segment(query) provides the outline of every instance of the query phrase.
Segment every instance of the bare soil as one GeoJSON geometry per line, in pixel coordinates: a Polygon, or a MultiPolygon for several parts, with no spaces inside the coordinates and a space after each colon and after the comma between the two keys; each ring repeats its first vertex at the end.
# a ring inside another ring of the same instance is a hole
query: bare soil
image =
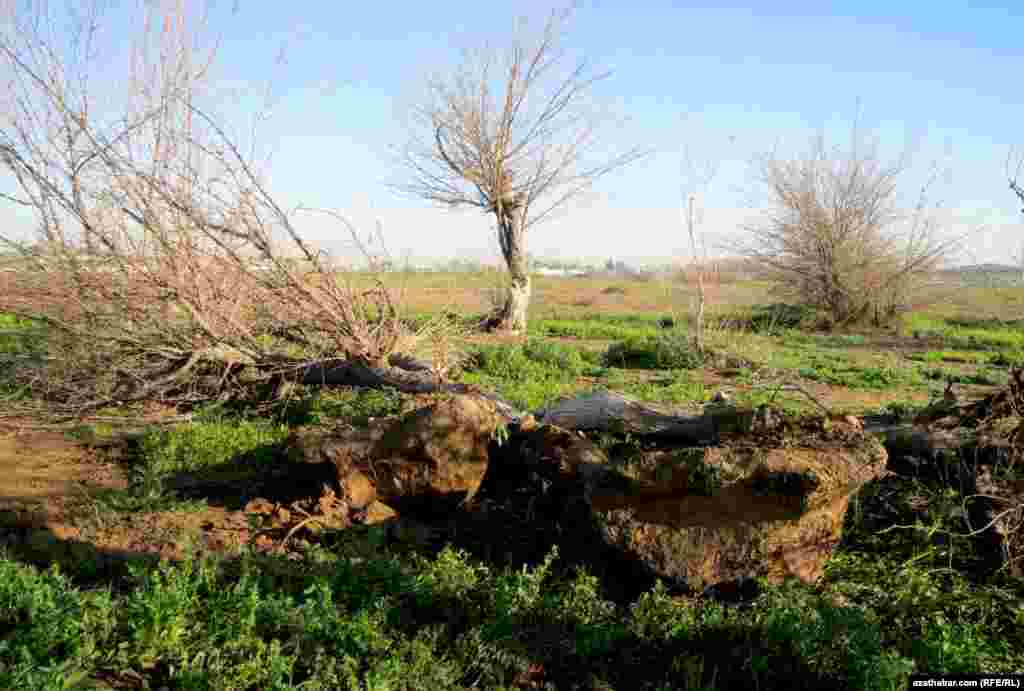
{"type": "Polygon", "coordinates": [[[189,541],[202,548],[229,551],[245,543],[250,538],[245,513],[210,505],[199,511],[120,514],[107,508],[102,501],[104,493],[126,489],[128,485],[125,468],[118,460],[118,448],[101,450],[76,441],[60,432],[0,432],[0,543],[38,563],[93,560],[99,568],[130,558],[181,558],[189,541]]]}

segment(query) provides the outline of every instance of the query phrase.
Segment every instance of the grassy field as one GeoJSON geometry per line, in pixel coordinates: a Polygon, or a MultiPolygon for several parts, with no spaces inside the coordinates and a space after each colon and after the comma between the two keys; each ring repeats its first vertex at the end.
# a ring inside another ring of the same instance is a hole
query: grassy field
{"type": "MultiPolygon", "coordinates": [[[[392,543],[378,527],[322,532],[286,556],[266,554],[251,541],[221,550],[207,549],[203,525],[227,514],[222,498],[185,493],[175,481],[184,474],[239,482],[280,465],[280,446],[293,427],[339,420],[355,424],[400,410],[404,398],[393,391],[307,391],[267,412],[212,405],[199,411],[188,424],[147,430],[122,457],[62,460],[67,464],[102,463],[121,472],[124,480],[61,504],[61,521],[74,529],[72,540],[55,528],[27,533],[10,511],[0,523],[0,689],[133,688],[204,689],[656,689],[803,688],[900,689],[911,672],[1024,671],[1024,583],[1003,573],[978,575],[979,541],[965,535],[960,493],[927,477],[893,477],[869,485],[850,509],[842,541],[819,584],[761,585],[753,605],[734,608],[712,598],[671,594],[660,586],[624,601],[612,586],[553,549],[540,563],[493,564],[450,546],[438,550],[392,543]],[[129,552],[159,540],[180,560],[109,560],[115,542],[129,552]]],[[[910,313],[893,330],[815,332],[812,315],[773,306],[768,284],[738,283],[711,286],[707,358],[692,351],[686,316],[693,287],[678,282],[537,278],[529,334],[517,339],[472,335],[461,345],[466,357],[455,378],[497,391],[523,409],[534,410],[573,393],[605,387],[672,408],[696,409],[718,390],[745,404],[772,403],[799,413],[824,405],[835,413],[911,415],[952,383],[962,398],[980,396],[1006,380],[1008,365],[1024,362],[1024,288],[952,290],[939,304],[910,313]]],[[[486,274],[410,274],[396,276],[414,316],[450,309],[470,320],[487,310],[497,278],[486,274]]],[[[4,372],[45,348],[44,334],[29,323],[0,315],[0,405],[25,393],[3,383],[4,372]]],[[[87,424],[66,433],[75,439],[105,438],[110,428],[87,424]]]]}

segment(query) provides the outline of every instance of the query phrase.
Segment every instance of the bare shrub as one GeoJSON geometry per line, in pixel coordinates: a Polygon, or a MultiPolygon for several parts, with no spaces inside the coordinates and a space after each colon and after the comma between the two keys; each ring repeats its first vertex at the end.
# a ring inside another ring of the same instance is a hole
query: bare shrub
{"type": "Polygon", "coordinates": [[[93,85],[105,76],[94,43],[104,18],[95,5],[59,14],[48,4],[16,3],[1,17],[0,64],[13,90],[0,103],[0,163],[15,179],[17,190],[5,200],[30,210],[37,225],[34,245],[0,237],[21,256],[0,301],[0,310],[41,319],[49,329],[49,365],[33,385],[54,400],[78,409],[145,399],[179,401],[210,397],[247,383],[307,377],[311,366],[344,361],[378,369],[416,336],[404,325],[398,296],[381,281],[382,256],[369,251],[343,217],[330,211],[365,254],[371,271],[357,276],[340,268],[300,236],[293,216],[270,194],[254,154],[246,154],[203,104],[212,100],[206,79],[216,51],[194,6],[147,2],[131,57],[130,75],[122,104],[97,103],[93,85]]]}
{"type": "Polygon", "coordinates": [[[823,136],[815,137],[807,154],[791,160],[768,154],[760,162],[760,179],[770,194],[772,206],[765,219],[746,228],[750,240],[740,251],[755,262],[785,298],[819,309],[832,324],[867,321],[879,326],[891,321],[923,286],[930,283],[952,247],[952,242],[942,240],[927,197],[931,182],[924,186],[912,210],[900,210],[897,182],[907,168],[905,159],[884,163],[877,153],[877,144],[854,130],[849,150],[829,149],[823,136]]]}

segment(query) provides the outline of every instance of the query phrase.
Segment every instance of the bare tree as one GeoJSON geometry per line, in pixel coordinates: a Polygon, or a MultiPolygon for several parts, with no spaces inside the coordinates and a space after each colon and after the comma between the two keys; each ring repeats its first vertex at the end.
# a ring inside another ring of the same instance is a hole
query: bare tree
{"type": "MultiPolygon", "coordinates": [[[[1024,169],[1024,152],[1017,152],[1013,147],[1008,153],[1005,168],[1005,174],[1008,182],[1009,188],[1017,197],[1022,206],[1020,213],[1024,216],[1024,190],[1021,180],[1024,169]]],[[[1024,286],[1024,241],[1023,239],[1018,249],[1016,260],[1021,273],[1019,281],[1024,286]]]]}
{"type": "Polygon", "coordinates": [[[687,152],[683,170],[684,182],[682,192],[686,200],[685,213],[686,226],[691,248],[691,254],[697,291],[697,302],[694,308],[694,327],[693,344],[698,353],[704,354],[705,346],[705,312],[707,300],[706,288],[708,261],[705,238],[701,230],[705,210],[702,203],[697,207],[698,195],[706,195],[717,172],[718,163],[710,160],[699,163],[687,152]]]}
{"type": "MultiPolygon", "coordinates": [[[[388,383],[415,390],[434,387],[427,378],[393,371],[394,354],[409,350],[423,333],[409,331],[399,297],[374,273],[357,276],[339,270],[330,257],[304,240],[295,225],[295,211],[286,210],[272,195],[254,155],[245,152],[203,104],[212,101],[207,76],[216,52],[215,41],[203,42],[205,20],[195,8],[179,2],[145,3],[133,52],[123,102],[113,102],[96,38],[104,18],[95,5],[63,5],[63,14],[46,2],[13,3],[0,18],[0,69],[10,89],[0,99],[0,169],[10,173],[16,190],[3,200],[32,211],[38,240],[30,252],[21,241],[0,236],[0,242],[20,252],[18,272],[5,272],[0,292],[0,309],[43,321],[49,328],[49,364],[30,382],[52,399],[76,411],[142,399],[176,402],[206,398],[262,382],[388,383]]],[[[329,211],[357,243],[360,237],[341,215],[329,211]]],[[[400,361],[420,372],[424,366],[407,358],[400,361]]],[[[382,258],[367,251],[371,270],[382,258]]]]}
{"type": "Polygon", "coordinates": [[[833,324],[867,319],[880,326],[893,318],[932,276],[952,248],[953,241],[940,238],[939,227],[927,196],[934,178],[924,185],[912,210],[900,210],[897,182],[908,167],[904,156],[892,162],[881,161],[876,144],[854,127],[849,150],[829,149],[823,136],[816,136],[807,155],[788,160],[771,153],[760,160],[759,177],[768,190],[772,206],[764,219],[747,227],[749,241],[738,249],[776,281],[777,289],[789,298],[822,310],[833,324]]]}
{"type": "Polygon", "coordinates": [[[1024,152],[1018,152],[1011,150],[1008,155],[1006,165],[1006,174],[1010,190],[1015,194],[1022,205],[1021,213],[1024,214],[1024,187],[1022,187],[1022,173],[1024,173],[1024,152]]]}
{"type": "Polygon", "coordinates": [[[595,163],[586,159],[595,148],[598,119],[590,108],[592,88],[609,74],[593,71],[589,63],[582,60],[567,68],[561,38],[568,12],[553,13],[536,39],[514,36],[505,50],[487,49],[468,56],[450,75],[428,80],[428,96],[421,106],[414,108],[414,132],[401,158],[413,181],[398,187],[411,195],[449,207],[476,207],[495,217],[499,245],[509,273],[509,287],[503,306],[490,322],[492,328],[519,332],[525,328],[531,289],[526,242],[527,230],[591,186],[595,179],[640,157],[637,149],[595,163]]]}

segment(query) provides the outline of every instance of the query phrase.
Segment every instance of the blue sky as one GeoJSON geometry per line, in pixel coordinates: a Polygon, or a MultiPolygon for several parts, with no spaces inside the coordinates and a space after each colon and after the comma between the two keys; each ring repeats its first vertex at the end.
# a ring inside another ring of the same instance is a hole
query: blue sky
{"type": "MultiPolygon", "coordinates": [[[[933,161],[952,171],[934,195],[947,207],[952,232],[983,225],[968,241],[971,260],[1005,260],[1019,251],[1024,231],[1002,170],[1010,146],[1024,146],[1024,41],[1024,8],[1018,3],[917,2],[769,2],[748,4],[580,1],[566,44],[573,55],[585,55],[613,73],[594,93],[625,119],[605,135],[612,147],[644,146],[655,150],[645,161],[609,175],[552,221],[531,231],[529,248],[539,256],[667,260],[687,254],[680,213],[684,150],[699,161],[718,161],[718,172],[705,198],[704,228],[712,244],[732,236],[749,213],[751,182],[746,162],[764,150],[799,151],[819,128],[841,138],[860,105],[862,120],[879,134],[886,152],[898,152],[909,140],[919,144],[906,189],[915,188],[933,161]]],[[[286,203],[335,208],[365,227],[380,219],[393,254],[435,258],[497,255],[490,220],[479,212],[456,214],[396,195],[386,184],[403,178],[389,151],[407,139],[402,116],[431,69],[443,69],[461,59],[458,48],[504,37],[517,16],[541,23],[553,5],[539,2],[257,2],[238,0],[213,7],[212,28],[223,37],[216,76],[238,99],[222,99],[217,109],[236,126],[246,128],[253,107],[269,81],[275,98],[271,119],[259,125],[260,142],[273,151],[272,184],[286,203]]],[[[302,230],[325,247],[346,251],[336,228],[309,216],[302,230]]],[[[128,25],[118,18],[106,38],[116,44],[128,25]]]]}

